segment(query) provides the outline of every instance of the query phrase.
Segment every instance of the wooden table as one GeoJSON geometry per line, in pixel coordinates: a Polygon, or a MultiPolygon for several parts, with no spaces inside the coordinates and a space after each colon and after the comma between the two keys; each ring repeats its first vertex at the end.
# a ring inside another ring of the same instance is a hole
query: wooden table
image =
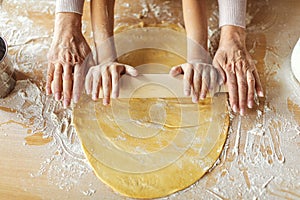
{"type": "MultiPolygon", "coordinates": [[[[290,56],[292,48],[300,35],[300,1],[295,0],[279,1],[261,1],[249,0],[248,5],[248,32],[247,46],[256,61],[266,93],[266,98],[262,99],[260,105],[245,117],[233,116],[231,128],[225,149],[217,165],[203,178],[194,186],[169,198],[171,199],[300,199],[299,173],[300,167],[299,154],[300,110],[300,85],[293,79],[290,68],[290,56]]],[[[36,126],[34,119],[21,119],[18,114],[23,110],[14,111],[6,108],[12,106],[0,107],[0,143],[1,147],[0,180],[0,199],[127,199],[114,192],[97,179],[84,158],[69,155],[61,145],[57,136],[43,138],[43,134],[50,135],[44,131],[32,133],[32,129],[36,126]]],[[[9,0],[3,2],[0,21],[0,31],[9,40],[11,60],[16,64],[18,79],[29,79],[38,87],[44,87],[47,64],[46,55],[50,45],[53,32],[54,8],[54,1],[21,0],[17,1],[9,0]]],[[[180,8],[180,1],[166,3],[164,8],[162,0],[147,0],[148,4],[134,5],[124,0],[119,0],[116,9],[116,26],[135,24],[143,21],[148,24],[169,20],[173,23],[182,23],[180,8]],[[171,10],[175,10],[174,15],[163,14],[163,10],[171,10]],[[147,15],[140,17],[140,10],[146,10],[147,15]],[[157,17],[157,12],[161,12],[163,16],[157,17]]],[[[89,21],[89,6],[86,2],[83,20],[84,32],[88,42],[92,45],[91,34],[91,27],[89,21]]],[[[216,1],[209,4],[210,30],[217,29],[216,1]]],[[[74,140],[73,145],[79,145],[75,135],[71,136],[62,132],[61,138],[67,141],[74,140]]]]}

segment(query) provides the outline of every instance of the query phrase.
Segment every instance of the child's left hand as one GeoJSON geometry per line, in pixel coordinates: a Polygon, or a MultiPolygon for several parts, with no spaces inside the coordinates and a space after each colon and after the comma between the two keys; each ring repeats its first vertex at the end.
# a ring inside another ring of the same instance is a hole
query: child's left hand
{"type": "Polygon", "coordinates": [[[192,95],[192,101],[196,104],[199,100],[199,98],[203,100],[207,95],[208,91],[213,91],[218,87],[220,82],[221,82],[219,74],[216,68],[209,64],[198,62],[190,63],[192,62],[189,63],[185,63],[178,66],[173,67],[170,71],[170,75],[175,76],[179,75],[180,74],[184,74],[184,93],[187,97],[188,96],[192,95]]]}

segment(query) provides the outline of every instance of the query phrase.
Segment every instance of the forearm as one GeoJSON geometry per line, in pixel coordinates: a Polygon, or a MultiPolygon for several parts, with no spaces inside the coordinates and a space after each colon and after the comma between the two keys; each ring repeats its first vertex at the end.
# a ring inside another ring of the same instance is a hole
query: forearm
{"type": "Polygon", "coordinates": [[[56,0],[56,5],[55,24],[54,33],[57,34],[62,34],[61,32],[66,30],[75,31],[73,30],[80,31],[81,31],[81,27],[82,23],[81,21],[84,3],[84,0],[56,0]]]}
{"type": "Polygon", "coordinates": [[[219,4],[219,12],[220,20],[219,24],[221,28],[221,33],[220,44],[228,42],[233,41],[241,47],[239,48],[244,48],[245,46],[246,34],[245,29],[246,7],[247,1],[245,0],[218,0],[219,4]]]}
{"type": "Polygon", "coordinates": [[[112,61],[115,59],[116,55],[113,37],[114,17],[114,0],[92,0],[91,3],[91,12],[92,26],[94,41],[96,47],[97,57],[97,63],[99,64],[100,63],[112,61]]]}
{"type": "Polygon", "coordinates": [[[188,39],[188,60],[198,59],[198,56],[203,54],[207,49],[207,41],[208,37],[207,24],[206,5],[206,1],[204,0],[184,0],[182,1],[183,5],[183,13],[186,31],[188,39]]]}
{"type": "Polygon", "coordinates": [[[246,12],[246,8],[247,0],[218,0],[219,6],[219,26],[221,27],[227,25],[236,26],[240,27],[245,28],[246,24],[245,25],[246,12]]]}
{"type": "Polygon", "coordinates": [[[80,14],[68,12],[64,12],[62,13],[56,13],[55,17],[54,36],[55,37],[63,37],[63,34],[68,32],[69,30],[70,32],[77,31],[81,31],[82,22],[81,21],[82,16],[80,14]]]}

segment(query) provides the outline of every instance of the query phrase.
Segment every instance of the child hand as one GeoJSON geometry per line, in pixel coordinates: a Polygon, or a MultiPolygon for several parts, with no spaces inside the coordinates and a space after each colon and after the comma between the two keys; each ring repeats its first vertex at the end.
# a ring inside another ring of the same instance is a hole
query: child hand
{"type": "Polygon", "coordinates": [[[196,63],[187,63],[177,66],[173,67],[170,71],[170,75],[175,76],[179,75],[180,74],[184,74],[184,93],[187,97],[188,96],[192,95],[192,101],[196,104],[199,100],[199,98],[203,100],[206,96],[209,91],[213,91],[219,86],[220,78],[219,74],[216,68],[209,64],[198,62],[194,62],[196,63]]]}
{"type": "Polygon", "coordinates": [[[100,90],[102,90],[103,96],[103,105],[108,105],[110,102],[110,97],[115,98],[119,97],[119,80],[121,76],[121,75],[126,74],[133,76],[137,76],[138,74],[137,70],[134,67],[116,62],[112,62],[110,63],[98,65],[91,67],[86,77],[85,86],[85,87],[87,94],[92,94],[92,98],[93,100],[97,100],[99,98],[100,90]]]}

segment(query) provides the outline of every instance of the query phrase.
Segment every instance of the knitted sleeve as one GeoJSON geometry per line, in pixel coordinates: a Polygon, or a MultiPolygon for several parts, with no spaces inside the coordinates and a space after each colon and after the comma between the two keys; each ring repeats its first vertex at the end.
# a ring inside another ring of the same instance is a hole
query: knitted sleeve
{"type": "Polygon", "coordinates": [[[218,0],[219,6],[219,26],[221,27],[225,25],[233,25],[245,28],[246,24],[245,25],[246,13],[246,8],[247,0],[218,0]]]}
{"type": "Polygon", "coordinates": [[[63,12],[68,12],[77,13],[81,15],[82,15],[83,12],[84,0],[56,0],[56,13],[63,12]]]}

